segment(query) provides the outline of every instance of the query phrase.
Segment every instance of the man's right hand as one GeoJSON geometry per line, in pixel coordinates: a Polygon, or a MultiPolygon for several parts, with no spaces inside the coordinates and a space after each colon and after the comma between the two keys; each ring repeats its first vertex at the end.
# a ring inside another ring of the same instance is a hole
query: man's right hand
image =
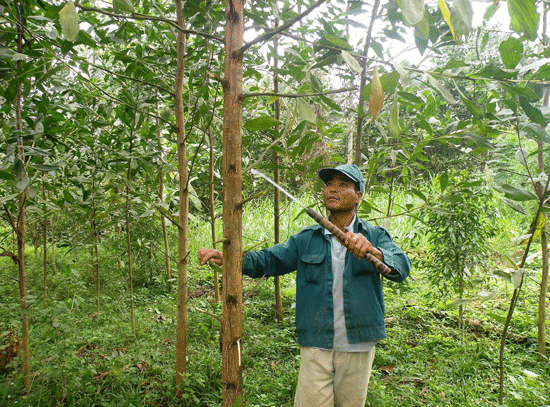
{"type": "Polygon", "coordinates": [[[198,259],[201,265],[205,265],[206,263],[210,261],[214,264],[221,267],[222,263],[223,254],[222,252],[212,248],[200,248],[198,251],[198,259]]]}

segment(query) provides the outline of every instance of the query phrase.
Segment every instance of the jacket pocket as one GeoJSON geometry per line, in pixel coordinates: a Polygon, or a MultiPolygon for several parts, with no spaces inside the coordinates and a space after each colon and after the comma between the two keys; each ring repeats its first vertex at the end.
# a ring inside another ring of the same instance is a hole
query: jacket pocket
{"type": "Polygon", "coordinates": [[[301,256],[301,261],[304,267],[305,277],[306,282],[311,283],[320,283],[323,275],[323,268],[322,264],[325,259],[325,253],[308,253],[301,256]]]}

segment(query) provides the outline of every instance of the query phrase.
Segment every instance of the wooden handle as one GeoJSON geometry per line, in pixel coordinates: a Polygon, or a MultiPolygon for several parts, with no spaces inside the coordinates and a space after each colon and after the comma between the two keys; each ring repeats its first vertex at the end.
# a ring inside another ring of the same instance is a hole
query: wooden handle
{"type": "MultiPolygon", "coordinates": [[[[334,235],[342,242],[345,240],[345,236],[343,232],[336,226],[331,222],[320,214],[311,208],[307,208],[306,213],[313,219],[322,226],[328,230],[334,235]]],[[[368,262],[372,264],[375,268],[383,274],[388,275],[391,273],[391,269],[384,263],[370,253],[366,253],[365,258],[368,262]]]]}

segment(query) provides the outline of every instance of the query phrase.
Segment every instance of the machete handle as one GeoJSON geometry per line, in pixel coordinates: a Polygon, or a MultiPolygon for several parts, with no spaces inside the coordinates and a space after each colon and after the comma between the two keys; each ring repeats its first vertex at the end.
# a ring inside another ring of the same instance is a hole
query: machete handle
{"type": "MultiPolygon", "coordinates": [[[[311,208],[307,208],[306,213],[313,219],[322,226],[328,230],[334,235],[341,241],[345,241],[345,235],[340,229],[327,219],[317,212],[311,208]]],[[[388,276],[391,272],[391,269],[384,263],[370,253],[366,253],[365,258],[368,262],[372,264],[375,268],[383,274],[388,276]]]]}

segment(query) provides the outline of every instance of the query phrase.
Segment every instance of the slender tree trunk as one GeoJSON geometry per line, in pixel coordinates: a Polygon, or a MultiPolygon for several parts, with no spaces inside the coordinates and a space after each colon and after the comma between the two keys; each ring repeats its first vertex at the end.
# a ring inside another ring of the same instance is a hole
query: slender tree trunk
{"type": "MultiPolygon", "coordinates": [[[[47,227],[48,217],[44,214],[43,223],[43,296],[44,308],[48,307],[47,306],[47,244],[48,232],[47,227]]],[[[43,195],[44,203],[46,200],[46,195],[44,182],[42,182],[43,195]]]]}
{"type": "MultiPolygon", "coordinates": [[[[130,190],[129,185],[131,177],[131,159],[128,160],[127,177],[127,184],[125,190],[126,195],[125,210],[126,239],[127,247],[128,274],[129,278],[130,304],[131,330],[133,335],[135,335],[135,324],[134,309],[133,286],[132,258],[131,249],[131,228],[129,212],[130,204],[130,190]]],[[[132,144],[133,131],[130,135],[130,140],[129,155],[132,156],[132,150],[133,142],[132,144]]]]}
{"type": "MultiPolygon", "coordinates": [[[[212,246],[215,250],[217,245],[216,232],[215,210],[214,189],[214,154],[213,141],[212,130],[211,126],[208,127],[209,147],[209,194],[210,208],[211,230],[212,246]]],[[[219,279],[218,270],[214,267],[214,291],[216,303],[220,301],[220,296],[219,279]]]]}
{"type": "MultiPolygon", "coordinates": [[[[19,282],[19,297],[21,310],[22,348],[22,360],[23,384],[26,389],[30,390],[30,352],[29,348],[28,309],[26,298],[26,281],[25,258],[25,219],[26,215],[25,211],[26,191],[25,189],[18,194],[18,215],[16,228],[19,282]]],[[[23,144],[23,140],[21,136],[22,128],[22,84],[18,83],[15,101],[16,129],[18,133],[17,137],[18,157],[25,163],[23,144]]],[[[23,18],[19,11],[21,7],[18,0],[14,0],[14,4],[16,11],[16,18],[18,23],[17,46],[17,51],[23,54],[23,18]]],[[[18,60],[17,64],[19,73],[22,69],[22,62],[18,60]]],[[[22,175],[26,178],[26,169],[22,175]]]]}
{"type": "MultiPolygon", "coordinates": [[[[177,147],[179,182],[179,216],[178,239],[178,280],[177,309],[176,352],[176,385],[182,386],[186,369],[186,355],[187,309],[188,295],[187,291],[188,247],[188,216],[189,204],[188,175],[188,166],[186,154],[185,125],[183,103],[183,90],[186,40],[184,32],[177,31],[177,63],[175,81],[175,95],[174,100],[177,135],[177,147]]],[[[182,9],[183,5],[182,0],[176,0],[176,6],[177,22],[180,27],[185,27],[182,9]]],[[[178,390],[178,395],[182,396],[181,387],[178,390]]]]}
{"type": "MultiPolygon", "coordinates": [[[[131,325],[132,334],[135,335],[135,325],[134,310],[133,287],[132,260],[131,251],[131,238],[129,214],[129,195],[130,191],[128,186],[126,186],[126,195],[125,214],[126,232],[127,254],[128,267],[129,279],[130,303],[131,325]]],[[[128,176],[130,176],[129,171],[128,169],[128,176]]]]}
{"type": "MultiPolygon", "coordinates": [[[[51,213],[48,218],[49,218],[50,229],[51,243],[51,256],[52,270],[54,275],[58,274],[57,273],[56,261],[55,242],[54,224],[53,220],[53,216],[51,213]]],[[[47,192],[48,202],[50,199],[50,192],[49,191],[47,192]]]]}
{"type": "MultiPolygon", "coordinates": [[[[160,155],[160,159],[161,165],[159,173],[159,182],[158,195],[159,203],[163,204],[164,200],[164,173],[162,165],[164,161],[164,153],[161,135],[160,121],[157,117],[156,121],[157,131],[157,136],[160,155]]],[[[171,274],[170,251],[165,217],[161,212],[160,216],[161,226],[163,234],[163,238],[165,253],[165,261],[166,277],[168,281],[168,286],[170,287],[171,274]]],[[[156,104],[157,116],[159,116],[158,105],[158,96],[156,100],[156,104]]],[[[158,87],[155,92],[158,94],[158,87]]]]}
{"type": "MultiPolygon", "coordinates": [[[[541,243],[543,254],[541,285],[539,294],[538,315],[537,330],[538,328],[538,345],[539,353],[538,357],[539,361],[547,361],[546,336],[546,328],[545,324],[546,314],[546,299],[548,288],[549,261],[548,248],[548,229],[545,219],[545,224],[541,233],[541,243]]],[[[541,214],[541,216],[545,216],[545,214],[541,214]]]]}
{"type": "MultiPolygon", "coordinates": [[[[541,236],[542,262],[541,284],[539,294],[537,331],[538,329],[538,346],[539,352],[538,357],[539,361],[547,360],[546,341],[546,327],[545,323],[546,317],[546,297],[548,289],[549,260],[548,251],[548,237],[547,216],[544,212],[539,215],[543,217],[541,236]]],[[[544,148],[543,143],[538,141],[538,165],[540,173],[545,173],[544,156],[544,148]]],[[[539,183],[538,188],[539,199],[543,199],[547,192],[539,183]]],[[[546,89],[543,104],[548,107],[550,96],[550,90],[546,89]]],[[[544,21],[546,22],[548,7],[546,5],[544,13],[544,21]]]]}
{"type": "MultiPolygon", "coordinates": [[[[359,94],[361,94],[366,85],[367,77],[366,76],[367,58],[371,40],[372,29],[377,16],[380,0],[375,0],[373,6],[371,14],[371,19],[365,44],[361,66],[362,68],[359,94]]],[[[355,165],[360,166],[362,162],[361,154],[363,127],[363,122],[365,107],[365,103],[364,99],[360,97],[358,107],[358,113],[355,144],[355,165]]]]}
{"type": "Polygon", "coordinates": [[[243,67],[242,59],[238,51],[243,46],[244,14],[243,0],[226,0],[225,70],[225,77],[223,82],[224,96],[223,142],[223,269],[222,300],[223,304],[222,327],[222,363],[223,407],[234,407],[243,405],[242,362],[242,212],[242,142],[241,138],[242,118],[242,89],[243,67]]]}
{"type": "MultiPolygon", "coordinates": [[[[278,188],[274,187],[274,243],[277,244],[280,242],[280,192],[278,188]]],[[[275,302],[276,316],[279,323],[284,321],[283,313],[280,278],[281,277],[275,275],[274,280],[275,302]]],[[[279,90],[278,74],[276,72],[278,68],[278,50],[279,36],[275,36],[274,41],[274,68],[275,72],[274,77],[274,92],[277,94],[279,90]]],[[[274,171],[274,180],[278,185],[280,182],[280,172],[277,166],[279,163],[279,156],[277,151],[273,150],[272,155],[272,161],[275,166],[274,171]]],[[[280,99],[275,99],[275,116],[276,120],[280,120],[280,99]]],[[[275,128],[276,133],[278,134],[280,130],[280,126],[278,124],[275,128]]],[[[278,28],[278,19],[275,23],[275,28],[278,28]]]]}
{"type": "MultiPolygon", "coordinates": [[[[92,273],[95,279],[96,287],[96,312],[99,313],[100,311],[100,277],[99,270],[98,247],[96,216],[95,200],[92,196],[91,202],[92,210],[91,228],[92,246],[91,250],[92,260],[92,273]]],[[[92,179],[92,194],[94,193],[95,189],[94,181],[92,179]]]]}

